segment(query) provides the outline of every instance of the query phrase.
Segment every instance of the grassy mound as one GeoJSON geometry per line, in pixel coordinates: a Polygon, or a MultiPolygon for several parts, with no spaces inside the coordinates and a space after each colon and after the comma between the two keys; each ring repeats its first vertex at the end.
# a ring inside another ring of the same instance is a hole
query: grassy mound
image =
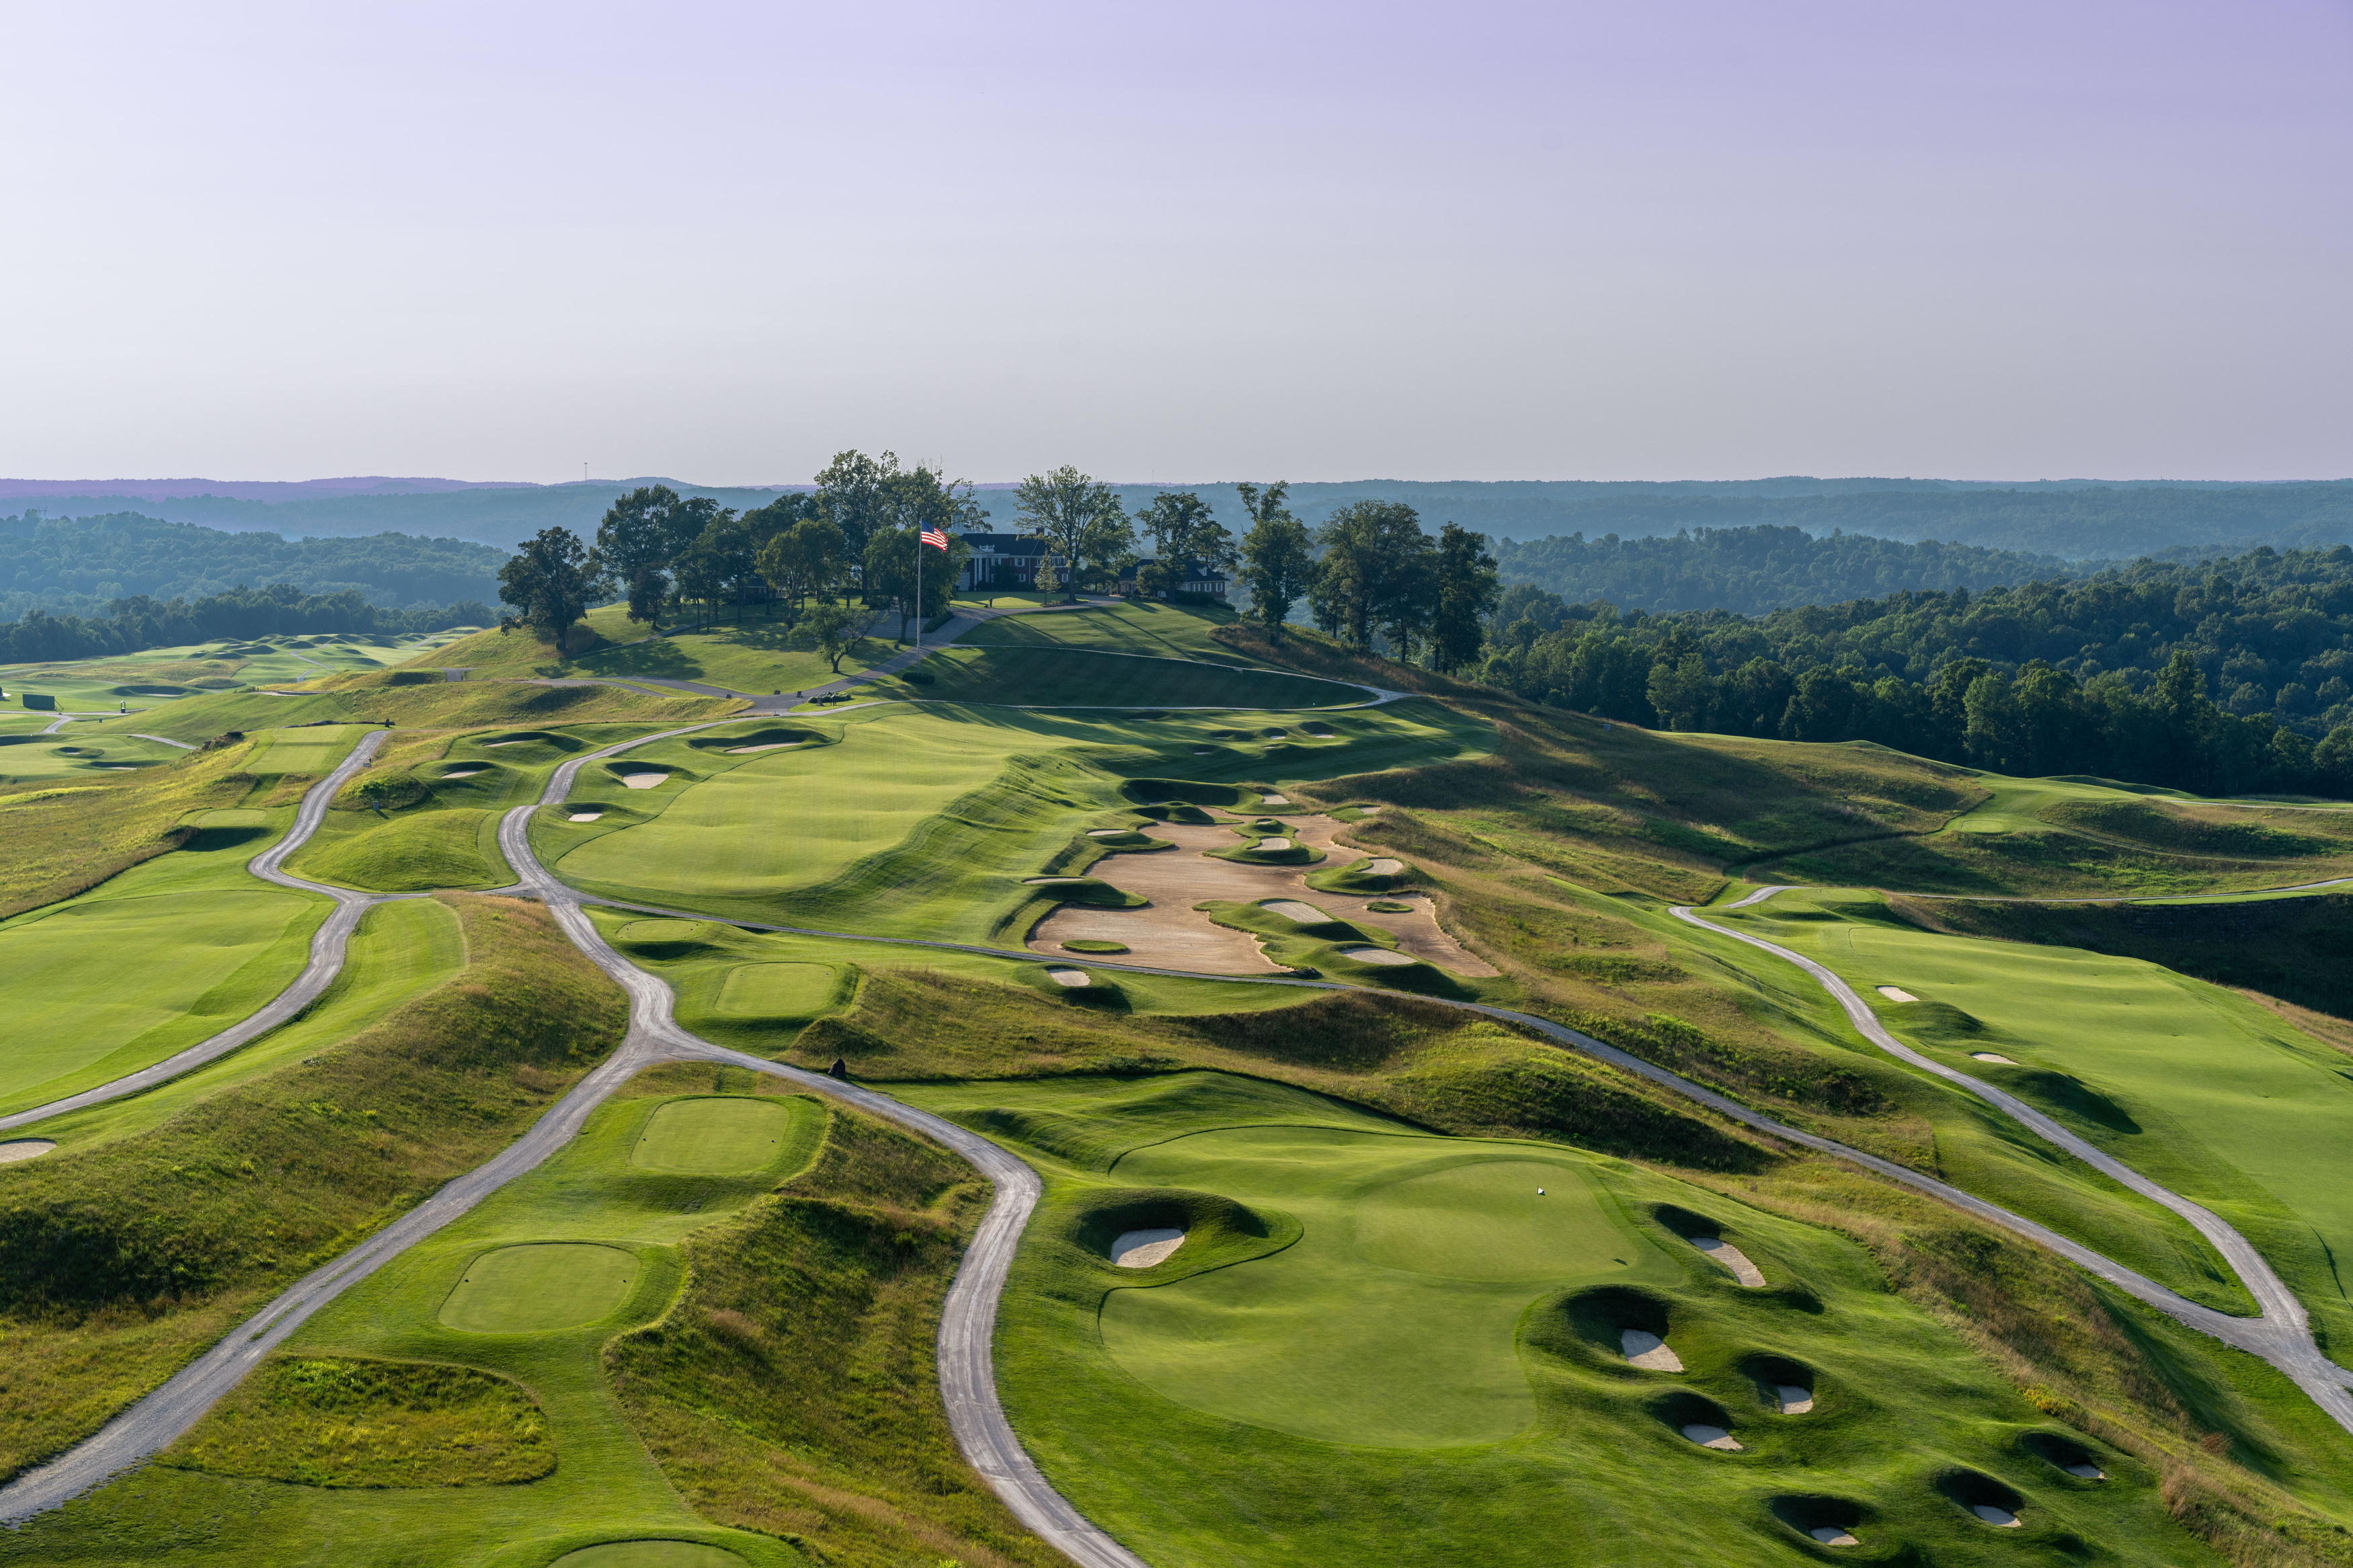
{"type": "Polygon", "coordinates": [[[322,839],[316,850],[308,846],[289,867],[300,876],[340,886],[386,892],[497,887],[515,879],[497,847],[499,812],[461,808],[399,816],[381,822],[364,818],[359,831],[322,839]]]}
{"type": "Polygon", "coordinates": [[[0,1168],[0,1325],[12,1363],[0,1431],[0,1475],[12,1474],[76,1442],[163,1378],[252,1305],[496,1152],[620,1038],[627,1014],[621,994],[565,940],[543,907],[518,900],[446,894],[465,930],[466,969],[341,1044],[193,1101],[159,1125],[83,1150],[67,1142],[43,1159],[0,1168]]]}
{"type": "Polygon", "coordinates": [[[482,1334],[541,1332],[575,1328],[609,1318],[628,1301],[638,1280],[638,1260],[631,1251],[600,1245],[570,1243],[511,1246],[485,1253],[467,1264],[459,1279],[441,1303],[438,1319],[446,1327],[482,1334]]]}
{"type": "Polygon", "coordinates": [[[283,1357],[256,1371],[163,1456],[159,1463],[181,1469],[317,1487],[365,1488],[501,1485],[537,1479],[553,1471],[556,1458],[543,1412],[528,1392],[508,1379],[467,1367],[427,1363],[283,1357]]]}

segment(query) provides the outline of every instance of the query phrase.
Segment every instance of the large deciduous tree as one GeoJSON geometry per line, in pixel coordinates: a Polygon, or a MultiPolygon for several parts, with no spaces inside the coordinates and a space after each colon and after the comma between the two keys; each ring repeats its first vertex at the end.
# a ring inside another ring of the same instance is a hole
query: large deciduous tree
{"type": "Polygon", "coordinates": [[[1192,491],[1160,491],[1135,517],[1136,527],[1152,537],[1155,559],[1166,567],[1177,570],[1189,562],[1225,571],[1232,571],[1238,559],[1232,533],[1217,521],[1210,505],[1192,491]]]}
{"type": "Polygon", "coordinates": [[[853,449],[840,452],[814,478],[818,488],[814,498],[817,515],[841,531],[851,562],[862,561],[871,537],[890,522],[890,486],[900,471],[895,453],[885,452],[878,459],[853,449]]]}
{"type": "Polygon", "coordinates": [[[1240,542],[1241,577],[1251,596],[1251,607],[1271,642],[1280,645],[1283,623],[1310,584],[1314,565],[1309,531],[1283,505],[1288,483],[1279,482],[1262,489],[1248,483],[1236,487],[1252,525],[1240,542]]]}
{"type": "Polygon", "coordinates": [[[679,496],[666,486],[640,487],[617,499],[603,516],[596,535],[596,556],[603,572],[617,584],[628,598],[628,616],[632,621],[651,624],[658,620],[671,584],[669,574],[678,542],[670,515],[680,503],[679,496]]]}
{"type": "Polygon", "coordinates": [[[1088,577],[1115,564],[1122,553],[1133,549],[1134,534],[1122,504],[1111,487],[1066,465],[1050,474],[1028,476],[1016,491],[1017,514],[1026,528],[1047,540],[1050,555],[1060,556],[1059,583],[1068,592],[1088,577]]]}
{"type": "Polygon", "coordinates": [[[1369,652],[1377,628],[1388,634],[1394,650],[1409,658],[1428,617],[1433,582],[1429,564],[1433,544],[1421,529],[1416,509],[1403,502],[1369,500],[1354,503],[1333,512],[1315,536],[1323,553],[1308,595],[1319,624],[1357,652],[1369,652]]]}
{"type": "Polygon", "coordinates": [[[531,538],[499,571],[501,600],[517,608],[520,619],[554,645],[560,656],[565,651],[572,627],[581,620],[602,584],[602,575],[586,546],[568,530],[553,527],[531,538]]]}
{"type": "Polygon", "coordinates": [[[1434,572],[1435,595],[1430,627],[1431,665],[1448,675],[1476,663],[1482,653],[1485,620],[1495,611],[1502,595],[1496,560],[1487,550],[1488,538],[1449,521],[1440,529],[1434,572]]]}

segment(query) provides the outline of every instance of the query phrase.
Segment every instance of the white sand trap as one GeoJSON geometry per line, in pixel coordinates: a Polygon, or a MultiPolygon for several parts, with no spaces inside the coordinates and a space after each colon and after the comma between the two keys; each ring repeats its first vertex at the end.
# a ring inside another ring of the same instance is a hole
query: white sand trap
{"type": "Polygon", "coordinates": [[[728,754],[749,754],[795,747],[805,743],[799,741],[792,741],[747,746],[726,748],[728,754]]]}
{"type": "Polygon", "coordinates": [[[1370,873],[1377,875],[1394,875],[1402,869],[1402,861],[1393,858],[1381,857],[1369,859],[1366,868],[1370,873]]]}
{"type": "Polygon", "coordinates": [[[1112,1261],[1121,1268],[1142,1268],[1153,1267],[1166,1259],[1182,1245],[1186,1232],[1170,1228],[1150,1228],[1124,1233],[1115,1239],[1111,1249],[1112,1261]]]}
{"type": "Polygon", "coordinates": [[[1046,876],[1023,879],[1024,885],[1065,885],[1087,881],[1087,878],[1059,876],[1046,876]]]}
{"type": "Polygon", "coordinates": [[[1812,1539],[1823,1544],[1840,1547],[1860,1545],[1859,1539],[1841,1527],[1825,1525],[1812,1528],[1809,1532],[1812,1539]]]}
{"type": "Polygon", "coordinates": [[[2005,1510],[1993,1505],[1982,1503],[1971,1506],[1971,1511],[1983,1521],[2000,1528],[2021,1528],[2021,1521],[2018,1517],[2005,1510]]]}
{"type": "Polygon", "coordinates": [[[531,740],[512,740],[485,743],[486,749],[522,744],[533,743],[531,740]]]}
{"type": "Polygon", "coordinates": [[[1260,841],[1256,847],[1260,851],[1287,850],[1293,847],[1293,840],[1287,837],[1266,837],[1260,841]]]}
{"type": "Polygon", "coordinates": [[[1621,1350],[1630,1364],[1648,1370],[1675,1373],[1683,1372],[1683,1366],[1676,1353],[1656,1335],[1638,1329],[1628,1329],[1621,1332],[1621,1350]]]}
{"type": "Polygon", "coordinates": [[[649,789],[656,787],[666,782],[670,775],[666,773],[640,773],[622,775],[620,782],[627,787],[633,789],[649,789]]]}
{"type": "Polygon", "coordinates": [[[1212,747],[1195,747],[1190,749],[1191,754],[1199,755],[1214,754],[1217,749],[1212,747]]]}
{"type": "Polygon", "coordinates": [[[1898,987],[1891,985],[1880,985],[1875,988],[1884,997],[1901,1003],[1912,1003],[1919,1000],[1916,996],[1898,987]]]}
{"type": "Polygon", "coordinates": [[[137,764],[99,764],[100,771],[135,771],[137,764]]]}
{"type": "Polygon", "coordinates": [[[448,772],[438,776],[445,780],[461,779],[478,775],[487,770],[479,767],[448,772]]]}
{"type": "MultiPolygon", "coordinates": [[[[2104,1480],[2108,1478],[2094,1464],[2084,1463],[2060,1467],[2067,1473],[2084,1479],[2104,1480]]],[[[5,1152],[0,1152],[0,1157],[5,1157],[5,1152]]]]}
{"type": "Polygon", "coordinates": [[[1313,905],[1292,900],[1265,901],[1261,907],[1284,918],[1303,923],[1317,923],[1332,919],[1327,913],[1313,905]]]}
{"type": "Polygon", "coordinates": [[[0,1163],[15,1163],[33,1159],[47,1152],[57,1146],[53,1141],[34,1139],[0,1142],[0,1163]]]}
{"type": "Polygon", "coordinates": [[[1048,977],[1060,985],[1071,988],[1084,987],[1091,984],[1088,974],[1083,971],[1066,968],[1054,968],[1047,970],[1048,977]]]}
{"type": "Polygon", "coordinates": [[[1752,1288],[1762,1288],[1767,1283],[1761,1272],[1738,1248],[1715,1237],[1691,1237],[1690,1244],[1729,1269],[1741,1286],[1752,1288]]]}
{"type": "Polygon", "coordinates": [[[1134,830],[1123,828],[1107,828],[1105,829],[1088,830],[1088,836],[1098,837],[1126,837],[1134,830]]]}
{"type": "Polygon", "coordinates": [[[2014,1060],[1998,1053],[1989,1052],[1972,1052],[1971,1059],[1980,1061],[2007,1065],[2017,1065],[2014,1060]]]}
{"type": "Polygon", "coordinates": [[[1384,966],[1402,966],[1419,962],[1409,953],[1390,950],[1376,948],[1355,948],[1342,951],[1341,956],[1359,962],[1384,966]]]}
{"type": "MultiPolygon", "coordinates": [[[[1287,795],[1278,793],[1261,794],[1259,800],[1261,805],[1288,805],[1292,803],[1287,795]]],[[[1280,735],[1280,731],[1274,734],[1280,735]]]]}
{"type": "Polygon", "coordinates": [[[600,819],[603,813],[598,811],[568,814],[568,820],[575,823],[593,822],[600,819]]]}
{"type": "Polygon", "coordinates": [[[1681,1428],[1682,1434],[1689,1440],[1704,1447],[1729,1452],[1743,1451],[1743,1447],[1722,1427],[1703,1424],[1689,1424],[1681,1428]]]}
{"type": "Polygon", "coordinates": [[[1807,1414],[1813,1408],[1814,1399],[1812,1391],[1795,1385],[1781,1384],[1775,1386],[1779,1413],[1786,1415],[1807,1414]]]}

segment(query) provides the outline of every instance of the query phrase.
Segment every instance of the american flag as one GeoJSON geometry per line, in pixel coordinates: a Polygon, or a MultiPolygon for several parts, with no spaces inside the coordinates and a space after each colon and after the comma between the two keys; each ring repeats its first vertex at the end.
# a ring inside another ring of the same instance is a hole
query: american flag
{"type": "Polygon", "coordinates": [[[926,529],[921,531],[920,537],[922,544],[946,552],[949,547],[948,540],[944,531],[936,529],[926,529]]]}

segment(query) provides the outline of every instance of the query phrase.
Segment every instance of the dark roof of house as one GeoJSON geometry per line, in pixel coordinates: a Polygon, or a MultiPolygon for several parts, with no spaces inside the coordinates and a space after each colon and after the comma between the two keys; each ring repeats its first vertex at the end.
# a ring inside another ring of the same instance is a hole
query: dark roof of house
{"type": "MultiPolygon", "coordinates": [[[[1224,580],[1226,574],[1215,567],[1197,562],[1187,562],[1176,564],[1180,575],[1188,580],[1224,580]]],[[[1145,558],[1125,571],[1124,575],[1132,575],[1145,566],[1154,564],[1154,559],[1145,558]]]]}
{"type": "Polygon", "coordinates": [[[973,549],[1011,553],[1044,553],[1047,548],[1047,542],[1040,537],[1002,533],[976,531],[959,534],[960,539],[973,549]]]}

